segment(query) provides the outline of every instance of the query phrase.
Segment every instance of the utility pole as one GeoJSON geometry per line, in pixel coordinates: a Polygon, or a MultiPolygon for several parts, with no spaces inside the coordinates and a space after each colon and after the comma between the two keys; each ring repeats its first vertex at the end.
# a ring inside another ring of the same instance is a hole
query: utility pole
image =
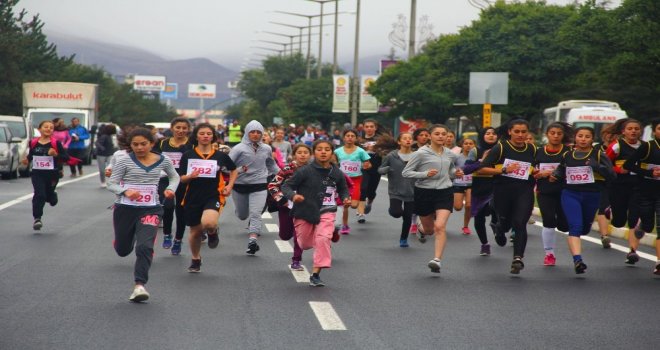
{"type": "Polygon", "coordinates": [[[338,4],[339,0],[335,0],[335,8],[334,29],[334,41],[333,58],[332,75],[336,74],[337,68],[338,37],[338,22],[339,6],[338,4]]]}
{"type": "Polygon", "coordinates": [[[411,0],[411,12],[409,32],[408,55],[409,60],[413,58],[415,54],[415,49],[416,19],[416,6],[417,0],[411,0]]]}
{"type": "Polygon", "coordinates": [[[353,96],[351,108],[351,123],[354,128],[357,124],[358,111],[359,87],[359,42],[360,20],[360,0],[357,0],[356,18],[355,39],[354,57],[353,68],[353,84],[352,96],[353,96]]]}

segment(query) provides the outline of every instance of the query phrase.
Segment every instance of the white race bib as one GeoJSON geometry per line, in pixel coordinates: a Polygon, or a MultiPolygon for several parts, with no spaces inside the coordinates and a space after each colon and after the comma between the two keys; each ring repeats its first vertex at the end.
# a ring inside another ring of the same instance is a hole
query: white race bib
{"type": "Polygon", "coordinates": [[[326,192],[322,202],[323,207],[324,206],[332,206],[336,205],[335,196],[336,198],[336,191],[335,187],[328,186],[326,189],[326,192]]]}
{"type": "MultiPolygon", "coordinates": [[[[654,164],[648,163],[646,169],[652,172],[654,168],[660,168],[660,165],[656,164],[654,164]]],[[[647,179],[660,180],[660,177],[646,177],[647,179]]]]}
{"type": "Polygon", "coordinates": [[[513,160],[509,159],[505,159],[503,166],[507,168],[507,173],[501,175],[508,177],[523,180],[528,180],[530,173],[531,163],[527,162],[513,160]],[[515,163],[519,164],[519,168],[515,170],[509,170],[509,165],[513,164],[515,163]]]}
{"type": "Polygon", "coordinates": [[[50,156],[33,156],[32,163],[32,168],[36,170],[53,170],[55,164],[54,157],[50,156]]]}
{"type": "Polygon", "coordinates": [[[124,184],[123,186],[124,190],[131,190],[136,191],[140,194],[138,198],[133,200],[123,195],[122,196],[120,202],[122,204],[134,206],[156,206],[158,202],[157,201],[157,195],[158,191],[156,185],[144,185],[124,184]]]}
{"type": "Polygon", "coordinates": [[[542,171],[549,171],[554,172],[559,165],[561,163],[540,163],[539,166],[539,170],[542,171]]]}
{"type": "Polygon", "coordinates": [[[342,171],[349,173],[360,173],[361,163],[362,162],[356,161],[344,160],[340,162],[340,164],[342,171]]]}
{"type": "Polygon", "coordinates": [[[456,177],[454,180],[454,184],[460,186],[467,186],[472,184],[472,174],[468,175],[464,175],[461,177],[456,177]]]}
{"type": "Polygon", "coordinates": [[[187,174],[191,174],[193,171],[197,170],[199,174],[199,177],[206,178],[215,178],[218,170],[217,161],[215,160],[190,159],[189,159],[187,169],[187,174]]]}
{"type": "Polygon", "coordinates": [[[174,168],[178,169],[180,165],[180,161],[182,156],[182,153],[178,152],[165,152],[161,153],[165,156],[167,156],[172,162],[174,166],[174,168]]]}
{"type": "Polygon", "coordinates": [[[586,184],[595,182],[593,170],[590,166],[579,166],[575,167],[566,167],[566,180],[567,184],[586,184]]]}

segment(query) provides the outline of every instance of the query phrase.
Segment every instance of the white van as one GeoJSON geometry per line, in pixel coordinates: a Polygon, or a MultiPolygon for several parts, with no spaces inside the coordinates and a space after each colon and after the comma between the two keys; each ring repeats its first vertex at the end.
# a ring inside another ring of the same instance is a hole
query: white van
{"type": "Polygon", "coordinates": [[[21,177],[26,177],[30,175],[30,164],[24,165],[21,161],[27,158],[29,150],[29,140],[33,137],[27,120],[21,116],[14,116],[0,115],[0,123],[7,125],[11,131],[13,137],[17,137],[21,139],[19,146],[19,166],[18,170],[21,177]]]}
{"type": "Polygon", "coordinates": [[[568,113],[566,121],[571,124],[574,128],[581,127],[590,127],[594,129],[596,138],[594,139],[599,140],[600,138],[601,131],[604,127],[614,123],[618,120],[628,118],[628,117],[625,111],[619,109],[615,109],[599,107],[582,107],[571,109],[568,113]]]}

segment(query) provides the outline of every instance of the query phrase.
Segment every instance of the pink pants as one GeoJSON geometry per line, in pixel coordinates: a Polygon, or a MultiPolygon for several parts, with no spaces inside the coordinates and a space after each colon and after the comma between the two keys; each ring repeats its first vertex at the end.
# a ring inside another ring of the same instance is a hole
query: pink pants
{"type": "Polygon", "coordinates": [[[332,259],[331,254],[331,240],[333,232],[336,212],[322,214],[319,223],[314,225],[302,219],[294,219],[294,225],[298,243],[303,250],[314,248],[313,261],[313,266],[320,268],[330,268],[332,259]]]}

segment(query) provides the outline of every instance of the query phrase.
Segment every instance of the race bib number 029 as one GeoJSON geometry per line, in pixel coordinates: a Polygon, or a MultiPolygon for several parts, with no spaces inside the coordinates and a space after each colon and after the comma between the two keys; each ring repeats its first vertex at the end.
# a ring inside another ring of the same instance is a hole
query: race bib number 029
{"type": "Polygon", "coordinates": [[[517,161],[509,159],[505,159],[503,166],[507,168],[507,173],[501,175],[508,177],[523,180],[528,180],[530,173],[531,163],[527,162],[517,161]],[[515,170],[510,170],[509,165],[516,163],[519,165],[519,168],[515,170]]]}
{"type": "Polygon", "coordinates": [[[567,184],[583,184],[594,183],[594,176],[593,169],[589,166],[580,166],[576,167],[566,167],[566,180],[567,184]]]}
{"type": "Polygon", "coordinates": [[[157,205],[157,186],[153,185],[142,185],[124,184],[124,190],[130,190],[139,192],[139,197],[136,199],[130,199],[126,196],[122,196],[120,203],[122,204],[134,206],[153,206],[157,205]]]}
{"type": "Polygon", "coordinates": [[[189,159],[188,161],[187,174],[190,174],[196,170],[199,174],[199,177],[206,178],[215,178],[218,170],[217,161],[213,160],[189,159]]]}
{"type": "Polygon", "coordinates": [[[361,162],[357,161],[353,161],[345,160],[340,162],[341,167],[344,172],[353,173],[358,173],[360,172],[361,162]]]}
{"type": "Polygon", "coordinates": [[[182,155],[182,153],[178,152],[164,152],[162,153],[165,157],[166,155],[172,161],[174,168],[178,169],[180,166],[180,162],[182,155]]]}
{"type": "Polygon", "coordinates": [[[51,156],[33,156],[32,163],[32,168],[38,170],[53,170],[54,168],[54,158],[51,156]]]}

